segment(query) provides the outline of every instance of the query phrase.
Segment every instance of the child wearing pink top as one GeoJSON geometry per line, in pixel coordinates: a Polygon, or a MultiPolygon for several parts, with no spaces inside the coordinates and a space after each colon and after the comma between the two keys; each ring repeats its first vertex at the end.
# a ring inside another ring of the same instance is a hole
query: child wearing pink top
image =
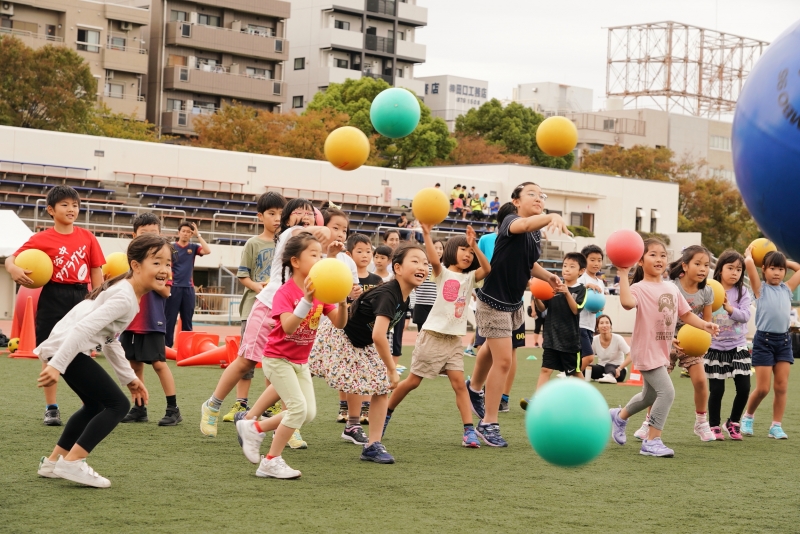
{"type": "Polygon", "coordinates": [[[663,281],[662,274],[668,264],[666,246],[658,239],[647,239],[645,243],[645,249],[636,271],[633,286],[628,283],[629,267],[617,269],[620,279],[620,302],[626,310],[636,308],[637,313],[631,344],[631,357],[635,367],[641,371],[644,383],[643,390],[632,398],[624,408],[611,409],[612,435],[615,442],[623,446],[626,442],[626,426],[630,416],[651,407],[649,433],[647,439],[643,440],[640,454],[659,457],[674,457],[674,451],[663,444],[661,434],[674,399],[674,388],[669,376],[670,351],[678,318],[683,322],[716,335],[719,329],[717,325],[704,321],[694,314],[686,300],[674,284],[663,281]]]}

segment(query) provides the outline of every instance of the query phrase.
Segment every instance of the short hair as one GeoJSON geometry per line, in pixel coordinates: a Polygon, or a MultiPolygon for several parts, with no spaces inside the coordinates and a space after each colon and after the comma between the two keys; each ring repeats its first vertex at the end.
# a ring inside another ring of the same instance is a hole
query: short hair
{"type": "Polygon", "coordinates": [[[766,269],[771,267],[787,269],[786,259],[785,255],[778,251],[772,251],[767,253],[764,257],[763,265],[762,269],[762,273],[766,271],[766,269]]]}
{"type": "Polygon", "coordinates": [[[586,268],[587,263],[584,255],[580,253],[574,252],[566,253],[563,259],[562,266],[567,260],[571,260],[576,262],[581,270],[586,268]]]}
{"type": "Polygon", "coordinates": [[[381,245],[377,247],[376,246],[374,253],[375,256],[380,255],[384,256],[388,258],[391,258],[393,253],[392,248],[386,245],[381,245]]]}
{"type": "Polygon", "coordinates": [[[191,223],[190,223],[186,220],[182,220],[178,225],[177,229],[179,233],[183,227],[187,227],[193,230],[194,229],[191,223]]]}
{"type": "Polygon", "coordinates": [[[257,212],[262,214],[271,209],[283,209],[286,203],[286,199],[280,194],[276,192],[267,192],[259,196],[257,203],[257,212]]]}
{"type": "Polygon", "coordinates": [[[323,210],[323,225],[327,226],[327,225],[333,217],[340,217],[345,218],[349,227],[349,218],[347,214],[343,211],[341,209],[335,208],[329,206],[323,210]]]}
{"type": "Polygon", "coordinates": [[[346,250],[351,253],[355,248],[357,244],[368,244],[371,248],[371,242],[369,238],[363,234],[357,233],[352,235],[347,239],[346,244],[346,250]]]}
{"type": "Polygon", "coordinates": [[[66,199],[78,201],[80,204],[80,197],[77,191],[73,187],[62,185],[57,185],[49,190],[46,197],[47,206],[55,208],[56,204],[66,199]]]}
{"type": "Polygon", "coordinates": [[[602,249],[597,245],[592,244],[584,247],[581,251],[582,255],[587,258],[591,254],[600,254],[602,259],[604,256],[602,249]]]}
{"type": "Polygon", "coordinates": [[[397,234],[398,238],[400,238],[400,234],[399,230],[390,229],[390,230],[385,231],[382,236],[384,241],[387,241],[390,235],[393,234],[397,234]]]}
{"type": "Polygon", "coordinates": [[[456,188],[460,188],[461,186],[460,184],[456,184],[454,188],[454,189],[456,188]]]}
{"type": "Polygon", "coordinates": [[[441,185],[441,184],[437,182],[435,185],[435,187],[440,187],[441,185]]]}
{"type": "Polygon", "coordinates": [[[500,207],[498,211],[496,216],[498,227],[502,224],[503,220],[509,215],[516,214],[517,210],[516,206],[511,202],[507,202],[500,207]]]}
{"type": "MultiPolygon", "coordinates": [[[[446,240],[442,257],[442,262],[445,267],[449,267],[458,263],[458,259],[457,255],[460,247],[468,248],[470,247],[465,236],[463,235],[458,235],[446,240]]],[[[471,265],[462,272],[466,273],[475,270],[480,266],[477,255],[474,255],[471,265]]]]}
{"type": "Polygon", "coordinates": [[[135,216],[132,222],[133,230],[135,234],[141,226],[158,225],[159,231],[160,231],[161,227],[161,222],[159,218],[154,214],[149,212],[145,212],[135,216]]]}

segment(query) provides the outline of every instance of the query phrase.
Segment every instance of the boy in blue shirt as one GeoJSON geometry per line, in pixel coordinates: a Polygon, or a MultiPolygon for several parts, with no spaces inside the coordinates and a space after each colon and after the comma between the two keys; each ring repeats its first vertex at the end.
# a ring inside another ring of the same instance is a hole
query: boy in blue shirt
{"type": "Polygon", "coordinates": [[[182,331],[192,331],[192,320],[196,301],[195,290],[193,283],[193,273],[195,257],[210,254],[211,250],[207,242],[203,239],[198,230],[196,224],[183,221],[178,226],[178,239],[173,245],[176,251],[172,268],[173,279],[171,292],[166,304],[166,346],[172,347],[174,343],[174,332],[179,314],[182,322],[182,331]],[[200,244],[191,243],[191,238],[196,236],[200,244]]]}

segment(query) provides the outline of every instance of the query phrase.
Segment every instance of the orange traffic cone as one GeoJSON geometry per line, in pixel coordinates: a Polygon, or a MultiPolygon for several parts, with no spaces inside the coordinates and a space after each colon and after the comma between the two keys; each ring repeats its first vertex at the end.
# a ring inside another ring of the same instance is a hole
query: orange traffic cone
{"type": "Polygon", "coordinates": [[[179,362],[182,360],[217,348],[219,341],[218,335],[197,331],[182,331],[177,334],[176,338],[175,347],[177,351],[176,361],[179,362]]]}
{"type": "Polygon", "coordinates": [[[627,381],[619,383],[618,385],[622,385],[643,387],[643,378],[641,372],[633,365],[631,365],[630,375],[627,381]]]}
{"type": "Polygon", "coordinates": [[[220,365],[221,369],[227,367],[237,357],[240,339],[240,336],[228,336],[225,340],[225,345],[217,347],[207,351],[188,358],[180,359],[176,362],[178,366],[220,365]]]}
{"type": "Polygon", "coordinates": [[[179,333],[182,332],[182,322],[180,318],[181,317],[178,317],[173,335],[173,348],[177,348],[177,341],[179,333]]]}
{"type": "Polygon", "coordinates": [[[9,357],[16,358],[24,358],[39,359],[33,352],[36,347],[36,338],[34,320],[33,304],[32,297],[27,298],[25,313],[22,324],[20,335],[19,348],[9,357]]]}
{"type": "Polygon", "coordinates": [[[174,348],[166,347],[166,350],[165,355],[166,359],[175,361],[177,358],[177,352],[174,348]]]}

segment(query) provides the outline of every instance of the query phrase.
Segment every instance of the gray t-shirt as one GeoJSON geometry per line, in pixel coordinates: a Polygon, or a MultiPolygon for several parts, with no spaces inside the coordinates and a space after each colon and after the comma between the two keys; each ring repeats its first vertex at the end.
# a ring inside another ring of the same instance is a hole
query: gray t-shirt
{"type": "Polygon", "coordinates": [[[772,333],[785,334],[789,329],[790,324],[791,302],[792,294],[787,285],[782,281],[780,285],[775,286],[762,282],[761,286],[760,297],[756,300],[757,306],[755,320],[755,324],[758,331],[772,333]]]}
{"type": "MultiPolygon", "coordinates": [[[[691,308],[692,313],[703,319],[703,313],[705,306],[713,304],[714,298],[713,290],[708,285],[694,293],[688,293],[683,287],[678,278],[672,281],[677,287],[679,291],[684,297],[691,308]]],[[[685,324],[678,318],[676,329],[676,332],[685,324]]]]}

